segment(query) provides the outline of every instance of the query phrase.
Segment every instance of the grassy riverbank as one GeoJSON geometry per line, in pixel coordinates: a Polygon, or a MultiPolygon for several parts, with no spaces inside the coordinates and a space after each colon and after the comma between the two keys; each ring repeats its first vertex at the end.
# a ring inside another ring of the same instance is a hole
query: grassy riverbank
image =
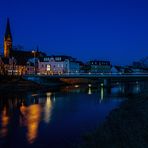
{"type": "Polygon", "coordinates": [[[148,125],[148,91],[147,91],[141,95],[134,97],[129,98],[129,100],[125,102],[117,109],[113,110],[106,120],[104,124],[93,133],[91,133],[86,136],[85,135],[84,141],[80,148],[147,148],[148,146],[148,131],[147,133],[148,125]]]}

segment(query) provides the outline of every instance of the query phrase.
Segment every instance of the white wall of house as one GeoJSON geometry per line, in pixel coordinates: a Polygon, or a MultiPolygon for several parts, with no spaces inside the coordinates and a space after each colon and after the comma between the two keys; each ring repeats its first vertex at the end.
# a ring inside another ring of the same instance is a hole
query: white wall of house
{"type": "Polygon", "coordinates": [[[65,62],[64,64],[64,62],[60,62],[51,61],[47,62],[39,62],[38,65],[38,70],[40,74],[46,74],[44,75],[49,74],[61,74],[66,72],[65,62]]]}
{"type": "Polygon", "coordinates": [[[51,59],[48,61],[39,61],[38,64],[38,73],[41,74],[46,74],[44,75],[51,74],[56,74],[71,73],[78,73],[80,69],[80,67],[78,63],[73,61],[74,62],[68,61],[70,60],[58,61],[53,60],[55,59],[51,59]]]}

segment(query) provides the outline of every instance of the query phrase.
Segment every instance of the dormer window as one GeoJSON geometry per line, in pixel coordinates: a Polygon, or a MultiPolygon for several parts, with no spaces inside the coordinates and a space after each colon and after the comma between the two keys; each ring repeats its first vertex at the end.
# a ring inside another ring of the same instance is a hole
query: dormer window
{"type": "Polygon", "coordinates": [[[61,61],[61,57],[56,57],[55,60],[57,61],[61,61]]]}

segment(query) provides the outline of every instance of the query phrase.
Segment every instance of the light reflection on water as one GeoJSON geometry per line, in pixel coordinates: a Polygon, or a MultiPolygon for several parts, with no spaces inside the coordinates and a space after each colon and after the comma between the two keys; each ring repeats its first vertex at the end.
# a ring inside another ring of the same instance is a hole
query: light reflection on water
{"type": "Polygon", "coordinates": [[[6,136],[8,131],[9,117],[7,114],[7,111],[5,106],[4,108],[1,115],[1,124],[0,137],[5,137],[6,136]]]}
{"type": "Polygon", "coordinates": [[[41,106],[37,104],[32,104],[34,105],[31,105],[27,107],[23,105],[20,108],[21,115],[20,118],[20,124],[21,126],[25,126],[27,128],[27,132],[26,136],[29,143],[33,143],[37,136],[38,132],[38,127],[40,122],[41,114],[41,106]]]}
{"type": "Polygon", "coordinates": [[[50,119],[52,111],[52,107],[51,94],[49,91],[46,95],[47,95],[47,97],[44,109],[44,113],[45,113],[44,117],[44,121],[47,123],[51,122],[50,121],[50,119]]]}
{"type": "Polygon", "coordinates": [[[101,84],[101,92],[100,103],[103,101],[104,97],[104,88],[101,84]]]}
{"type": "MultiPolygon", "coordinates": [[[[105,88],[103,85],[99,84],[99,87],[94,87],[91,85],[84,87],[79,86],[79,87],[72,86],[68,86],[61,89],[57,92],[35,93],[20,95],[12,96],[14,95],[6,96],[0,96],[0,141],[5,141],[9,142],[10,138],[13,143],[12,146],[17,148],[21,146],[22,147],[27,147],[30,143],[34,147],[38,148],[42,147],[42,143],[44,143],[44,147],[53,147],[55,148],[60,146],[60,148],[65,147],[65,138],[67,142],[68,141],[75,139],[85,132],[96,127],[100,123],[103,121],[110,111],[119,105],[122,100],[126,98],[125,94],[131,93],[136,94],[140,93],[142,90],[141,84],[137,83],[130,85],[126,84],[126,85],[118,83],[114,87],[110,88],[105,88]],[[14,124],[16,124],[16,127],[10,127],[14,124]],[[38,142],[40,146],[37,145],[38,142]]],[[[0,147],[2,147],[1,144],[0,142],[0,147]]]]}

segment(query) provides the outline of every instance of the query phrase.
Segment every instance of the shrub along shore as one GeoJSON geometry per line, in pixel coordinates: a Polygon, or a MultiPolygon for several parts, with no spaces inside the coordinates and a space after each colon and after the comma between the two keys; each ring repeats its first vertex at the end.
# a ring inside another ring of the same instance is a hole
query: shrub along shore
{"type": "Polygon", "coordinates": [[[92,133],[89,134],[84,137],[83,143],[78,147],[83,148],[147,148],[148,146],[148,95],[148,91],[146,91],[143,94],[135,97],[130,97],[126,102],[122,103],[120,107],[112,111],[103,124],[97,129],[92,133]]]}

